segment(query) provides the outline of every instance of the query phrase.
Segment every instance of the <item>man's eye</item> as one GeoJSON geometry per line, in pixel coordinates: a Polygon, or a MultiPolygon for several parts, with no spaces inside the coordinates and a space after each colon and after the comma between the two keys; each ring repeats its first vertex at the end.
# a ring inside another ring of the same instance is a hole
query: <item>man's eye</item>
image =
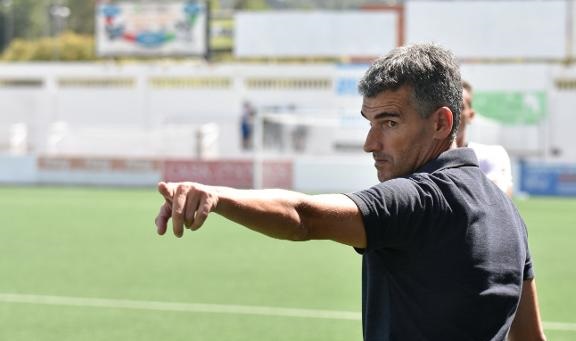
{"type": "Polygon", "coordinates": [[[381,127],[388,128],[392,128],[396,126],[397,124],[397,122],[389,120],[385,120],[387,121],[383,121],[381,125],[383,126],[381,127]]]}

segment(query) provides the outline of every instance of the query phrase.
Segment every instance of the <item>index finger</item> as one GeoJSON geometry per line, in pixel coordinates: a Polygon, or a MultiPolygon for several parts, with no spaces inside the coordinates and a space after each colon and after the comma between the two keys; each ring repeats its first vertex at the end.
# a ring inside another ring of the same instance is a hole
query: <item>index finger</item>
{"type": "Polygon", "coordinates": [[[178,186],[175,193],[174,193],[172,205],[172,217],[173,231],[175,235],[180,238],[183,234],[184,217],[184,213],[186,202],[187,195],[188,191],[185,186],[178,186]]]}
{"type": "Polygon", "coordinates": [[[155,220],[155,223],[157,227],[157,233],[160,235],[164,235],[167,229],[167,224],[169,219],[171,215],[171,207],[168,203],[164,203],[161,207],[160,211],[155,220]]]}
{"type": "Polygon", "coordinates": [[[159,182],[157,187],[158,191],[164,198],[168,203],[172,204],[173,200],[174,192],[175,192],[174,185],[170,183],[163,182],[159,182]]]}

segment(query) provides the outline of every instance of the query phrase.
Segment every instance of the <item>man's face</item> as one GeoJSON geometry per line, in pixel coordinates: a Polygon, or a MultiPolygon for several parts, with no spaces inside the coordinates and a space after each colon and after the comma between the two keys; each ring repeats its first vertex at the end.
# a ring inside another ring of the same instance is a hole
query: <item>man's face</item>
{"type": "Polygon", "coordinates": [[[379,180],[384,181],[411,173],[428,161],[433,144],[433,124],[431,118],[423,118],[419,115],[411,101],[412,87],[404,86],[394,91],[384,91],[374,97],[363,97],[362,114],[370,123],[370,128],[364,146],[364,151],[372,153],[379,180]]]}

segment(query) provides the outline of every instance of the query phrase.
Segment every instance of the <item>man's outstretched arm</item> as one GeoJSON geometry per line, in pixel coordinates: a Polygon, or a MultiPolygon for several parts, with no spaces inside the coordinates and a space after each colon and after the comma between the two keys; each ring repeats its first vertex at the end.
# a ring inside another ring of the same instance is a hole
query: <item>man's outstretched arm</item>
{"type": "Polygon", "coordinates": [[[366,237],[361,213],[354,202],[345,195],[339,194],[308,195],[296,192],[276,189],[262,190],[242,190],[225,187],[209,186],[190,182],[176,183],[161,183],[157,187],[165,199],[156,220],[159,235],[167,231],[168,220],[172,219],[173,231],[176,236],[181,237],[185,227],[195,230],[201,227],[210,213],[214,212],[256,231],[274,238],[292,240],[328,239],[359,248],[366,247],[366,237]]]}

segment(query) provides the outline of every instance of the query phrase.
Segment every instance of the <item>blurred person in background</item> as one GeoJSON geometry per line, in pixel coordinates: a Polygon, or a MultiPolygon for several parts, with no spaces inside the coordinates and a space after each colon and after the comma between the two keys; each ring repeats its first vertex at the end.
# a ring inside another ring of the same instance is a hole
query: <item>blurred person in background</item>
{"type": "Polygon", "coordinates": [[[158,188],[165,201],[155,221],[159,235],[165,234],[170,218],[174,234],[181,238],[185,228],[196,230],[202,226],[210,212],[214,212],[251,229],[274,238],[298,241],[325,239],[351,246],[363,257],[362,289],[363,336],[366,341],[409,340],[469,340],[488,341],[521,340],[545,340],[540,320],[532,262],[528,246],[526,227],[513,203],[480,169],[474,152],[468,148],[458,148],[455,143],[462,104],[462,84],[459,69],[452,52],[433,44],[416,44],[394,49],[371,65],[359,83],[359,90],[363,97],[361,113],[370,125],[363,149],[372,155],[380,184],[354,193],[310,195],[281,189],[245,190],[189,182],[159,183],[158,188]]]}
{"type": "Polygon", "coordinates": [[[252,150],[254,141],[253,142],[254,122],[256,113],[255,109],[252,104],[248,101],[244,101],[242,107],[242,112],[240,121],[241,139],[242,150],[252,150]]]}
{"type": "Polygon", "coordinates": [[[459,130],[458,129],[457,144],[460,147],[467,147],[473,149],[478,159],[479,167],[486,175],[492,181],[504,192],[511,197],[513,193],[513,182],[510,157],[502,145],[490,145],[477,143],[468,141],[467,136],[467,127],[473,120],[476,114],[472,106],[473,100],[473,90],[471,85],[467,81],[463,81],[463,105],[459,130]]]}

